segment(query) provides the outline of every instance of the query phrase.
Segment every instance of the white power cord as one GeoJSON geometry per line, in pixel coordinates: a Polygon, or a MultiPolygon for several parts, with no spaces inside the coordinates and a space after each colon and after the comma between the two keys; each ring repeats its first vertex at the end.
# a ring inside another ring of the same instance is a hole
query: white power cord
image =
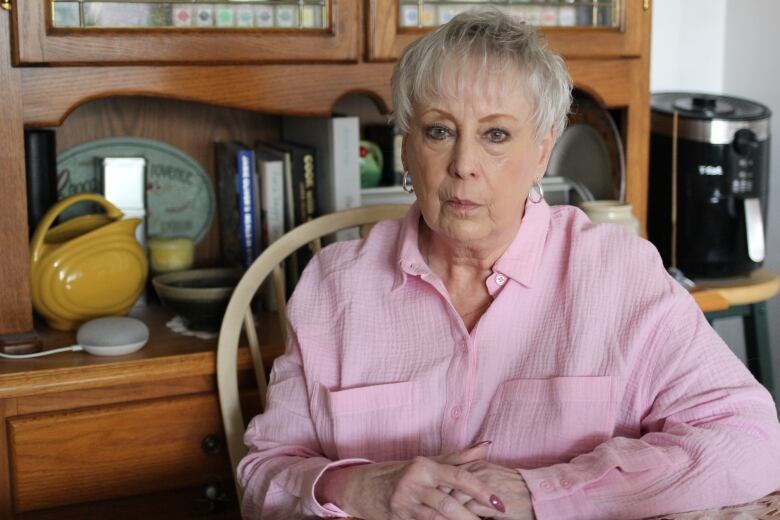
{"type": "Polygon", "coordinates": [[[40,357],[65,352],[72,352],[82,351],[83,347],[80,345],[71,345],[73,346],[64,347],[45,351],[27,354],[18,354],[16,355],[0,353],[0,358],[9,359],[23,359],[40,357]]]}

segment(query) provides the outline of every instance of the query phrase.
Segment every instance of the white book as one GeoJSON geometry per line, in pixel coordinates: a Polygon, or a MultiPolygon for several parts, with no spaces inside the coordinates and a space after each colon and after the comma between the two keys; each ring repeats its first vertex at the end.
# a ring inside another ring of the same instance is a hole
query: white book
{"type": "MultiPolygon", "coordinates": [[[[316,148],[318,153],[317,200],[319,211],[323,214],[360,206],[361,204],[359,158],[359,121],[358,117],[345,116],[320,118],[302,117],[282,117],[282,136],[284,140],[309,146],[316,148]]],[[[358,238],[357,229],[337,233],[338,240],[358,238]]]]}
{"type": "Polygon", "coordinates": [[[284,182],[285,196],[284,200],[285,220],[285,230],[289,231],[295,227],[294,216],[295,203],[292,176],[292,170],[291,153],[273,147],[274,145],[259,141],[255,143],[255,153],[267,160],[283,160],[284,182]]]}
{"type": "MultiPolygon", "coordinates": [[[[284,163],[280,160],[270,160],[264,159],[258,154],[256,161],[257,174],[261,188],[261,204],[263,219],[264,247],[268,247],[285,233],[285,211],[284,206],[285,192],[284,188],[285,180],[284,163]]],[[[277,307],[272,283],[266,283],[263,289],[265,308],[270,311],[275,311],[277,307]]]]}
{"type": "Polygon", "coordinates": [[[261,189],[261,205],[265,221],[264,225],[267,241],[264,245],[267,247],[284,234],[285,230],[284,197],[284,166],[282,161],[270,161],[257,158],[257,170],[259,177],[261,189]]]}

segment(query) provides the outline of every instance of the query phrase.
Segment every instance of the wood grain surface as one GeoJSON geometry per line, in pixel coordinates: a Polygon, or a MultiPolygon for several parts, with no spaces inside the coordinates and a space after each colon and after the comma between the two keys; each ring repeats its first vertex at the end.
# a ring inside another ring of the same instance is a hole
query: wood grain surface
{"type": "MultiPolygon", "coordinates": [[[[132,314],[146,323],[150,329],[150,340],[144,348],[135,353],[118,357],[102,357],[89,355],[82,352],[74,352],[27,360],[5,361],[0,363],[0,398],[32,396],[133,384],[153,384],[159,381],[189,377],[212,376],[216,373],[216,338],[205,340],[175,333],[166,327],[165,323],[172,317],[171,313],[160,307],[135,309],[132,314]]],[[[258,331],[265,365],[270,367],[275,357],[284,351],[276,315],[268,312],[258,316],[258,331]]],[[[75,342],[74,334],[42,328],[41,333],[45,349],[70,345],[75,342]]],[[[238,354],[238,370],[251,370],[252,364],[247,348],[240,348],[238,354]]]]}
{"type": "Polygon", "coordinates": [[[8,422],[12,480],[17,512],[127,495],[207,484],[211,480],[230,479],[230,468],[225,458],[205,453],[201,448],[201,441],[210,434],[223,439],[217,398],[213,393],[71,412],[66,412],[11,418],[8,422]]]}
{"type": "Polygon", "coordinates": [[[251,110],[268,114],[309,115],[327,116],[341,97],[351,93],[365,93],[376,101],[383,112],[388,112],[390,105],[389,84],[393,63],[362,63],[353,65],[335,64],[326,65],[206,66],[127,66],[31,68],[22,69],[24,123],[31,126],[56,126],[62,123],[67,115],[78,106],[92,99],[120,96],[145,96],[193,101],[225,107],[251,110]]]}
{"type": "Polygon", "coordinates": [[[11,56],[10,12],[0,9],[0,171],[0,243],[2,247],[2,260],[0,264],[0,336],[25,334],[31,332],[33,328],[29,279],[29,264],[24,151],[22,90],[20,70],[12,67],[11,56]]]}
{"type": "Polygon", "coordinates": [[[10,471],[10,458],[8,438],[8,431],[6,427],[6,422],[8,417],[14,417],[17,413],[16,404],[16,399],[11,398],[9,399],[0,399],[0,518],[4,519],[8,519],[12,518],[13,504],[13,495],[11,486],[10,471]]]}

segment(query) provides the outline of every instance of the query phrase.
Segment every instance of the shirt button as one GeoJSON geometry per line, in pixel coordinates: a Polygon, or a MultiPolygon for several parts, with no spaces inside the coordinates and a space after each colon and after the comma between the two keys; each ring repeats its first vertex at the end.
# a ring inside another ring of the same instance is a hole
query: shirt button
{"type": "Polygon", "coordinates": [[[565,479],[561,479],[559,482],[562,488],[567,489],[571,488],[572,484],[569,480],[565,479]]]}
{"type": "Polygon", "coordinates": [[[508,278],[504,275],[499,273],[495,277],[495,282],[500,286],[504,285],[508,278]]]}
{"type": "Polygon", "coordinates": [[[541,489],[547,492],[551,492],[555,489],[553,485],[550,481],[546,480],[541,480],[540,485],[541,489]]]}
{"type": "Polygon", "coordinates": [[[460,406],[454,406],[451,410],[451,415],[454,419],[458,419],[461,416],[462,410],[460,406]]]}

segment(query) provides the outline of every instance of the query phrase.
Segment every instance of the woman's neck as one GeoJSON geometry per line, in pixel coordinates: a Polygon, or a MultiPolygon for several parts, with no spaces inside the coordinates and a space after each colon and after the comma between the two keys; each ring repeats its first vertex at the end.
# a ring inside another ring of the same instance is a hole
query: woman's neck
{"type": "Polygon", "coordinates": [[[431,270],[443,281],[448,288],[452,286],[467,286],[475,282],[482,284],[491,273],[494,265],[507,249],[515,237],[517,229],[511,230],[507,233],[480,241],[465,243],[449,239],[433,232],[421,218],[420,223],[418,245],[423,257],[431,270]]]}

